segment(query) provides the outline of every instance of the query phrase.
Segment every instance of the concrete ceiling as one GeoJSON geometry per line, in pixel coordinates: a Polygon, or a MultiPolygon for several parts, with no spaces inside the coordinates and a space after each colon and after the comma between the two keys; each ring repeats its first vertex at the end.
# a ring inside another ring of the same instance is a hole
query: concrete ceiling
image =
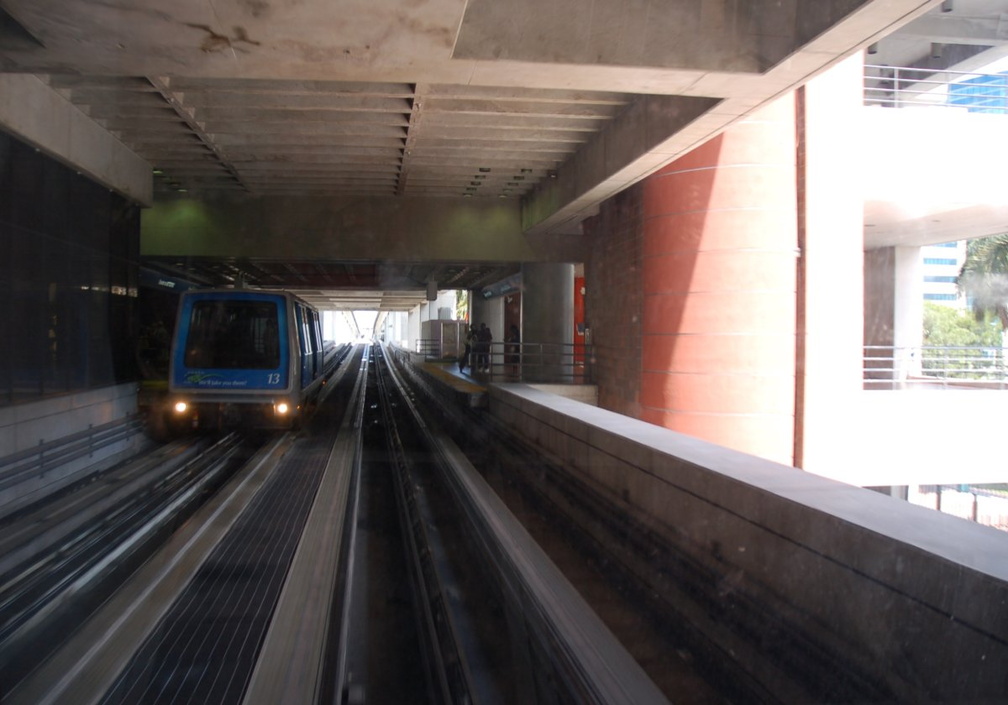
{"type": "MultiPolygon", "coordinates": [[[[941,13],[939,0],[758,0],[742,3],[723,0],[227,0],[0,0],[0,72],[34,74],[152,165],[156,196],[181,191],[193,197],[301,195],[516,199],[527,233],[573,233],[598,204],[712,137],[753,110],[796,87],[843,58],[876,43],[879,60],[910,64],[930,57],[931,38],[940,31],[947,45],[1000,44],[1000,3],[956,0],[952,13],[941,13]],[[906,38],[894,40],[892,33],[905,25],[906,38]]],[[[181,263],[194,276],[214,277],[213,266],[243,268],[242,276],[292,285],[305,275],[296,262],[233,261],[181,263]]],[[[517,263],[484,267],[449,262],[461,287],[507,275],[517,263]]],[[[310,278],[319,291],[346,291],[348,302],[369,288],[325,289],[326,278],[359,263],[324,262],[310,278]]]]}
{"type": "Polygon", "coordinates": [[[479,263],[424,263],[392,262],[374,263],[334,262],[322,260],[189,257],[183,258],[156,257],[145,259],[145,267],[161,274],[212,287],[229,286],[289,289],[321,310],[346,310],[408,311],[427,300],[426,282],[436,282],[441,290],[458,289],[477,290],[494,285],[517,273],[518,265],[479,263]]]}
{"type": "Polygon", "coordinates": [[[152,165],[158,189],[218,193],[460,196],[536,198],[561,171],[600,145],[609,149],[603,165],[590,158],[580,165],[587,179],[534,223],[547,230],[564,225],[557,213],[583,211],[723,129],[734,120],[936,4],[933,0],[850,0],[827,3],[769,0],[738,3],[721,0],[510,0],[297,0],[2,0],[7,21],[0,24],[0,71],[35,73],[152,165]],[[629,127],[650,130],[647,141],[621,145],[606,138],[629,127]],[[646,102],[649,122],[632,124],[646,102]]]}

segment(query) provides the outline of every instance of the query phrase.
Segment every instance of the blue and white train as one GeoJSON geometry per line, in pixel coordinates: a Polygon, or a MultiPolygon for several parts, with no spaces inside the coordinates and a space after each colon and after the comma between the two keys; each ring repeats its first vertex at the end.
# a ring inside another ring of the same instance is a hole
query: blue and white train
{"type": "Polygon", "coordinates": [[[208,427],[240,426],[258,428],[295,428],[325,382],[325,363],[318,310],[288,292],[238,289],[188,290],[182,294],[170,357],[168,410],[173,426],[208,427]]]}

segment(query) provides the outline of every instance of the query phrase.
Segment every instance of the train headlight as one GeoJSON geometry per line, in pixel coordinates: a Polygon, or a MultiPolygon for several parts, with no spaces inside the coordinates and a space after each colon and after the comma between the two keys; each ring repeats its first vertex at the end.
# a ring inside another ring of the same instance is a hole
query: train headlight
{"type": "Polygon", "coordinates": [[[181,414],[185,412],[188,408],[188,404],[184,401],[177,401],[173,407],[175,412],[181,414]]]}
{"type": "Polygon", "coordinates": [[[279,402],[275,407],[276,413],[280,415],[284,415],[288,413],[290,409],[289,405],[285,402],[279,402]]]}

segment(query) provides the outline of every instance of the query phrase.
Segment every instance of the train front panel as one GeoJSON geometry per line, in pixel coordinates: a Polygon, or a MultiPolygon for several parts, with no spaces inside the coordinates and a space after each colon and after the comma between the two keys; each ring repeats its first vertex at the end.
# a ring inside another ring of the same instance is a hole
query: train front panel
{"type": "Polygon", "coordinates": [[[300,357],[290,296],[280,293],[229,290],[186,292],[180,302],[178,323],[171,353],[169,388],[175,419],[186,419],[193,425],[213,425],[290,426],[300,407],[300,357]]]}

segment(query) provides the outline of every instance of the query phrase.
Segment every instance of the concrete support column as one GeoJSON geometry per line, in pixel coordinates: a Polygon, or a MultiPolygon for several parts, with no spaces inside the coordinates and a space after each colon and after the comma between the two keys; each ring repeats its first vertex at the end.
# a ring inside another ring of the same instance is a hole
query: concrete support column
{"type": "Polygon", "coordinates": [[[920,349],[923,337],[923,266],[920,255],[920,247],[887,247],[866,251],[864,257],[864,342],[867,358],[865,366],[879,371],[866,373],[871,389],[889,388],[900,385],[910,375],[919,375],[921,371],[920,349]]]}
{"type": "Polygon", "coordinates": [[[863,341],[865,353],[865,386],[871,389],[891,389],[894,383],[894,367],[890,355],[895,343],[894,335],[896,268],[894,247],[867,249],[864,254],[864,324],[863,341]]]}
{"type": "Polygon", "coordinates": [[[474,328],[478,330],[481,324],[485,324],[489,327],[492,337],[489,362],[494,368],[495,372],[501,372],[503,363],[502,344],[505,334],[503,330],[504,316],[504,297],[498,296],[486,299],[474,291],[471,310],[471,322],[474,328]]]}
{"type": "Polygon", "coordinates": [[[904,382],[908,375],[920,375],[922,370],[920,349],[923,343],[923,265],[920,247],[895,247],[894,334],[894,364],[897,379],[904,382]]]}
{"type": "Polygon", "coordinates": [[[406,330],[408,344],[408,348],[413,351],[417,351],[417,346],[421,336],[421,307],[418,306],[409,312],[406,330]]]}
{"type": "Polygon", "coordinates": [[[798,391],[796,398],[795,464],[808,470],[840,477],[837,473],[863,460],[866,449],[851,443],[851,434],[841,431],[850,420],[859,418],[863,386],[864,292],[863,197],[861,192],[863,156],[859,150],[862,113],[863,60],[859,53],[810,81],[799,92],[799,210],[801,257],[800,261],[798,391]]]}
{"type": "Polygon", "coordinates": [[[795,361],[796,219],[795,112],[793,96],[784,97],[647,179],[643,188],[642,325],[641,419],[726,446],[790,464],[792,459],[795,361]]]}
{"type": "MultiPolygon", "coordinates": [[[[535,380],[541,372],[543,380],[554,380],[570,373],[573,351],[574,289],[574,264],[540,263],[522,265],[522,341],[529,344],[536,343],[542,344],[541,355],[535,366],[525,365],[523,369],[526,379],[535,380]]],[[[531,355],[538,355],[538,349],[526,347],[526,351],[531,355]]]]}
{"type": "Polygon", "coordinates": [[[408,327],[409,315],[405,312],[395,312],[389,315],[392,321],[391,328],[393,337],[392,340],[401,346],[408,347],[408,327]]]}
{"type": "Polygon", "coordinates": [[[470,317],[472,325],[478,329],[483,322],[490,328],[495,343],[504,339],[503,323],[503,300],[501,296],[485,299],[476,292],[473,296],[470,317]]]}

